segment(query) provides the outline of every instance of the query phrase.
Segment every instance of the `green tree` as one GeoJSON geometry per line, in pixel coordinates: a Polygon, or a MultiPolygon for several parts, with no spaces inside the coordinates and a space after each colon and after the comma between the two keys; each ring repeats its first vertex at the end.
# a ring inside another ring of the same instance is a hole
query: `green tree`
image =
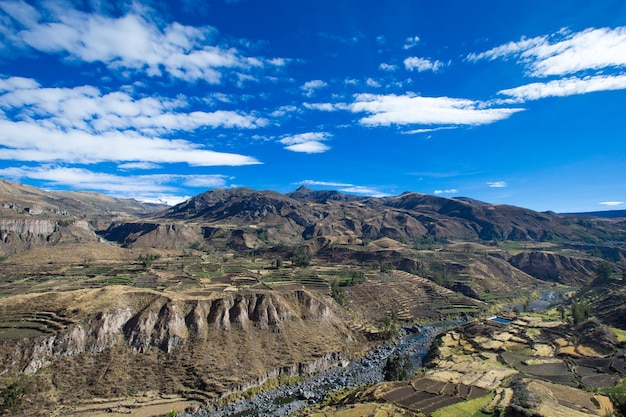
{"type": "Polygon", "coordinates": [[[617,417],[626,417],[626,393],[614,393],[610,394],[610,398],[613,404],[615,415],[617,417]]]}
{"type": "Polygon", "coordinates": [[[311,258],[306,247],[301,246],[296,248],[291,258],[290,259],[293,265],[297,267],[305,267],[309,265],[311,258]]]}
{"type": "Polygon", "coordinates": [[[0,391],[0,398],[2,398],[3,402],[0,406],[0,414],[3,414],[6,410],[13,414],[17,413],[25,396],[26,396],[32,392],[32,387],[30,382],[26,376],[21,376],[8,384],[5,388],[0,391]]]}
{"type": "Polygon", "coordinates": [[[138,258],[137,259],[142,265],[144,269],[146,269],[150,268],[154,261],[160,258],[160,254],[153,254],[149,253],[145,255],[140,254],[138,258]]]}
{"type": "Polygon", "coordinates": [[[598,265],[596,272],[596,279],[602,282],[607,282],[610,278],[610,276],[612,272],[612,266],[607,262],[603,262],[598,265]]]}
{"type": "Polygon", "coordinates": [[[387,381],[401,381],[409,379],[412,363],[410,357],[407,353],[403,355],[393,355],[388,358],[384,368],[383,367],[384,379],[387,381]]]}
{"type": "Polygon", "coordinates": [[[341,305],[345,305],[347,301],[345,295],[343,288],[340,287],[340,284],[338,279],[333,279],[330,283],[331,293],[331,297],[341,305]]]}
{"type": "Polygon", "coordinates": [[[589,304],[583,301],[577,301],[571,304],[571,312],[574,324],[576,325],[581,323],[588,319],[590,315],[590,308],[589,304]]]}
{"type": "Polygon", "coordinates": [[[280,258],[276,258],[275,261],[276,268],[277,270],[281,268],[282,266],[282,259],[280,258]]]}

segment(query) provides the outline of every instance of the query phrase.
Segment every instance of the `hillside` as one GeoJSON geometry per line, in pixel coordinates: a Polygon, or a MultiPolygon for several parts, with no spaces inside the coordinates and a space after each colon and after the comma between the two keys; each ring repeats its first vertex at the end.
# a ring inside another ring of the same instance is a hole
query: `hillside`
{"type": "MultiPolygon", "coordinates": [[[[544,293],[561,294],[591,283],[600,264],[610,261],[615,275],[625,272],[624,227],[620,220],[565,216],[459,198],[450,199],[414,193],[382,198],[355,197],[332,191],[315,191],[302,187],[288,194],[242,188],[209,191],[170,208],[86,193],[55,193],[4,181],[0,184],[3,215],[0,221],[0,339],[1,387],[11,383],[11,375],[22,375],[37,390],[22,403],[25,414],[51,415],[62,411],[87,416],[125,395],[127,407],[149,397],[152,410],[174,404],[177,409],[241,397],[243,391],[267,387],[348,361],[392,337],[400,326],[483,316],[506,304],[522,305],[544,293]]],[[[610,317],[621,302],[616,290],[606,295],[608,310],[597,309],[598,317],[610,317]]]]}

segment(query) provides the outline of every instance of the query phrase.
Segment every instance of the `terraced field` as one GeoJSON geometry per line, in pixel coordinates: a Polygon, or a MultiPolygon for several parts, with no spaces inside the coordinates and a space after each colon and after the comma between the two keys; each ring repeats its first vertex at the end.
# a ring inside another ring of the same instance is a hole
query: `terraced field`
{"type": "Polygon", "coordinates": [[[457,315],[461,313],[473,314],[478,313],[487,306],[480,301],[475,300],[436,284],[429,280],[403,271],[394,270],[387,274],[377,274],[368,276],[367,282],[346,289],[350,299],[358,300],[358,307],[355,302],[355,309],[366,320],[383,321],[388,317],[395,317],[399,320],[406,321],[420,319],[435,319],[450,315],[457,315]]]}
{"type": "Polygon", "coordinates": [[[276,290],[285,289],[292,289],[301,288],[310,290],[329,295],[330,289],[329,283],[318,275],[314,270],[296,270],[281,270],[279,271],[271,272],[263,277],[262,282],[269,287],[276,290]]]}
{"type": "Polygon", "coordinates": [[[398,384],[398,387],[389,391],[382,396],[384,400],[410,410],[429,414],[441,408],[464,401],[482,397],[489,392],[485,389],[469,385],[448,383],[427,378],[418,378],[410,381],[410,383],[404,383],[398,384]]]}
{"type": "Polygon", "coordinates": [[[0,317],[0,340],[4,340],[17,339],[52,334],[64,329],[69,325],[74,323],[74,322],[58,315],[54,312],[46,311],[40,311],[30,314],[5,314],[0,317]]]}

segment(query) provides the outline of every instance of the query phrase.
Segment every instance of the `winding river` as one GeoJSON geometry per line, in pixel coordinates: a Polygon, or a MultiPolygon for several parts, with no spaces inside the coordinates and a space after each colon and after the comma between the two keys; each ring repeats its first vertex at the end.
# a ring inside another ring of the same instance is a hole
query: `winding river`
{"type": "Polygon", "coordinates": [[[377,347],[361,358],[352,362],[345,367],[336,367],[314,375],[302,382],[263,392],[251,398],[234,402],[220,408],[208,408],[189,414],[183,414],[184,417],[269,416],[288,415],[309,406],[321,402],[327,393],[344,388],[353,388],[378,383],[384,380],[383,369],[389,356],[397,354],[407,354],[411,357],[414,368],[420,366],[424,357],[427,353],[433,340],[437,334],[444,330],[460,324],[464,321],[460,319],[454,321],[440,322],[423,325],[418,328],[402,328],[396,341],[377,347]]]}

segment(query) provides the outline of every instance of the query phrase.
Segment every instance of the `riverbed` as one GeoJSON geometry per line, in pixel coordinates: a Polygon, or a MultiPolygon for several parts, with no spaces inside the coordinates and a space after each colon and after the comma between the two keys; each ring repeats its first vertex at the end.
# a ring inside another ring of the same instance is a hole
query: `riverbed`
{"type": "Polygon", "coordinates": [[[279,387],[275,389],[263,392],[251,398],[234,402],[219,408],[209,406],[205,409],[192,413],[183,413],[183,417],[272,416],[288,415],[322,401],[327,393],[340,389],[360,387],[377,383],[384,381],[383,369],[389,356],[401,354],[408,354],[411,358],[414,369],[421,366],[423,358],[427,353],[435,336],[445,329],[459,325],[464,321],[460,320],[437,323],[401,329],[395,341],[376,348],[363,357],[350,363],[344,367],[339,366],[314,375],[299,383],[279,387]]]}

